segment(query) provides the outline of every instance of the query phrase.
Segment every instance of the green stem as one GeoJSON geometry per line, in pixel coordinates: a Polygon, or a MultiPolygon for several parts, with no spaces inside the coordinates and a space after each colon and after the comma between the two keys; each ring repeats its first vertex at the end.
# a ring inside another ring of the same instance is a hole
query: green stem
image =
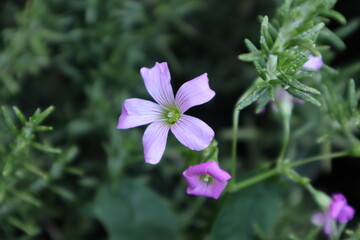
{"type": "Polygon", "coordinates": [[[305,164],[320,160],[325,159],[336,158],[340,157],[345,156],[348,154],[348,151],[341,151],[343,152],[332,153],[316,156],[308,158],[291,163],[290,163],[284,166],[286,166],[292,168],[305,164]]]}
{"type": "Polygon", "coordinates": [[[290,139],[290,117],[284,117],[282,118],[283,128],[283,141],[281,150],[278,157],[277,158],[276,163],[277,161],[277,166],[280,166],[284,159],[286,151],[287,151],[288,144],[290,139]]]}
{"type": "Polygon", "coordinates": [[[274,168],[272,169],[267,171],[263,173],[250,178],[245,180],[238,183],[234,183],[232,187],[229,188],[230,193],[231,192],[235,192],[241,189],[245,188],[258,182],[262,181],[271,177],[278,174],[279,172],[280,171],[276,168],[274,168]]]}
{"type": "MultiPolygon", "coordinates": [[[[276,168],[271,169],[264,172],[260,174],[245,180],[238,183],[233,183],[233,186],[229,188],[230,193],[231,192],[235,192],[239,190],[264,180],[276,175],[282,172],[281,168],[276,167],[276,168]]],[[[349,151],[343,151],[341,152],[333,153],[316,156],[297,161],[292,163],[285,164],[284,163],[283,168],[293,168],[305,164],[324,159],[341,157],[347,155],[349,151]]]]}
{"type": "Polygon", "coordinates": [[[232,182],[234,183],[236,182],[236,178],[237,160],[237,149],[238,131],[238,126],[240,111],[236,109],[236,106],[233,113],[233,135],[232,142],[231,161],[231,170],[232,182]]]}

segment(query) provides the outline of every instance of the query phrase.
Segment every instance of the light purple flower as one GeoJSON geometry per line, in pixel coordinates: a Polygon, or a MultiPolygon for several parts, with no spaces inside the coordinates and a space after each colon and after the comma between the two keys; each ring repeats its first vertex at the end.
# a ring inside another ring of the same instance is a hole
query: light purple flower
{"type": "Polygon", "coordinates": [[[334,230],[333,231],[333,226],[335,226],[331,217],[328,213],[318,212],[313,215],[311,222],[315,225],[323,228],[323,232],[330,238],[332,237],[334,230]]]}
{"type": "Polygon", "coordinates": [[[210,162],[203,163],[193,166],[191,166],[183,172],[183,174],[188,184],[187,193],[194,195],[215,198],[213,199],[218,199],[221,193],[227,185],[227,181],[232,177],[226,172],[219,167],[217,162],[213,161],[208,161],[210,162]]]}
{"type": "Polygon", "coordinates": [[[125,100],[122,106],[122,112],[119,118],[117,129],[125,129],[135,127],[151,123],[145,131],[143,138],[144,154],[146,163],[157,164],[160,160],[164,152],[169,130],[171,130],[177,139],[184,145],[190,149],[199,151],[205,149],[211,142],[214,136],[214,131],[205,123],[200,119],[184,114],[191,107],[205,103],[212,99],[216,93],[209,87],[207,74],[205,73],[192,80],[182,84],[175,97],[170,82],[170,74],[167,63],[162,63],[156,63],[153,68],[141,68],[140,72],[144,81],[146,89],[156,102],[156,103],[146,100],[135,98],[125,100]]]}
{"type": "Polygon", "coordinates": [[[341,194],[334,194],[332,197],[332,201],[329,206],[329,207],[325,213],[321,212],[315,213],[312,218],[312,223],[318,226],[323,227],[323,232],[330,238],[335,234],[337,234],[338,228],[337,222],[344,224],[351,220],[355,214],[355,210],[347,204],[346,198],[341,194]]]}
{"type": "Polygon", "coordinates": [[[329,207],[329,212],[331,217],[341,223],[345,223],[351,220],[354,216],[355,212],[353,208],[347,204],[347,201],[344,195],[340,194],[334,194],[332,197],[333,201],[331,203],[329,207]]]}
{"type": "Polygon", "coordinates": [[[303,67],[309,69],[317,71],[317,70],[321,69],[323,65],[323,61],[321,55],[317,56],[310,55],[308,61],[304,63],[303,67]]]}
{"type": "Polygon", "coordinates": [[[275,97],[275,100],[271,102],[271,106],[273,110],[273,111],[277,112],[278,110],[277,105],[281,104],[281,107],[286,108],[290,108],[290,111],[293,107],[293,102],[302,103],[304,103],[304,101],[300,99],[294,97],[285,90],[284,88],[280,87],[279,88],[274,97],[275,97]]]}

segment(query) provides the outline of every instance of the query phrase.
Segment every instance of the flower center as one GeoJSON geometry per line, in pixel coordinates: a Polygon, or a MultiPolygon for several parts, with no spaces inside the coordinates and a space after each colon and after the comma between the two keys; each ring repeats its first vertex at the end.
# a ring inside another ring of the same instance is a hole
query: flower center
{"type": "Polygon", "coordinates": [[[172,125],[176,123],[180,118],[181,117],[181,113],[177,107],[175,106],[173,107],[167,108],[165,112],[164,111],[164,116],[163,116],[166,123],[172,125]]]}
{"type": "Polygon", "coordinates": [[[207,174],[204,174],[200,176],[200,177],[204,183],[209,184],[214,180],[213,177],[207,174]]]}

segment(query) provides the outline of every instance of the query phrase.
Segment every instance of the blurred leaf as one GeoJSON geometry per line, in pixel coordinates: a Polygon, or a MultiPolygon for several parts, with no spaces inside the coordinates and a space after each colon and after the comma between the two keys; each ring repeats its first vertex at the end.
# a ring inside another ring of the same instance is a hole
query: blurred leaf
{"type": "Polygon", "coordinates": [[[109,240],[126,240],[147,239],[162,240],[177,239],[177,219],[166,201],[145,186],[130,180],[123,180],[114,186],[104,185],[98,191],[94,204],[94,212],[96,216],[105,227],[109,235],[109,240]]]}
{"type": "Polygon", "coordinates": [[[256,239],[255,229],[260,230],[265,234],[270,232],[274,224],[278,214],[279,208],[279,194],[276,185],[274,184],[261,183],[229,195],[216,219],[212,228],[210,239],[215,240],[221,239],[222,240],[238,239],[245,240],[255,240],[256,239]]]}
{"type": "Polygon", "coordinates": [[[18,131],[18,130],[12,119],[8,110],[6,107],[2,106],[1,108],[3,117],[6,124],[8,128],[12,133],[12,134],[17,135],[18,131]]]}
{"type": "Polygon", "coordinates": [[[237,111],[238,110],[241,110],[248,106],[252,103],[259,99],[266,91],[268,87],[269,87],[267,83],[263,82],[265,83],[258,84],[255,88],[251,90],[251,88],[249,93],[245,94],[246,95],[239,100],[236,106],[237,111]]]}
{"type": "Polygon", "coordinates": [[[310,95],[306,93],[293,88],[290,88],[286,89],[290,94],[305,101],[313,104],[319,107],[321,106],[321,103],[316,99],[310,95]]]}
{"type": "Polygon", "coordinates": [[[329,10],[323,11],[320,12],[320,15],[324,15],[325,16],[330,17],[338,21],[339,23],[344,24],[346,23],[346,18],[340,13],[334,10],[330,9],[329,10]]]}

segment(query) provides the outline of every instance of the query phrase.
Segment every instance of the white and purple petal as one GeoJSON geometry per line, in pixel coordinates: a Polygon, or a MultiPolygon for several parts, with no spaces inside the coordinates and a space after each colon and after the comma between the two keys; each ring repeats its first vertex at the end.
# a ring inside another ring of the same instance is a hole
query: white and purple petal
{"type": "Polygon", "coordinates": [[[209,80],[206,72],[196,78],[185,83],[181,86],[176,95],[175,99],[178,106],[181,112],[183,113],[193,106],[200,105],[209,101],[215,96],[215,92],[209,88],[209,80]]]}
{"type": "Polygon", "coordinates": [[[147,124],[161,119],[161,112],[163,111],[161,106],[153,102],[141,99],[136,98],[132,98],[124,101],[122,108],[122,112],[119,118],[117,129],[125,129],[139,126],[147,124]]]}
{"type": "Polygon", "coordinates": [[[155,66],[152,68],[144,68],[146,67],[141,68],[140,72],[144,81],[146,89],[156,102],[163,106],[174,105],[174,95],[172,87],[170,83],[171,78],[167,63],[166,62],[160,63],[156,62],[155,66]]]}
{"type": "Polygon", "coordinates": [[[304,63],[303,67],[308,69],[317,71],[317,70],[321,69],[323,65],[323,61],[321,56],[316,56],[310,55],[308,61],[304,63]]]}
{"type": "Polygon", "coordinates": [[[171,126],[171,130],[177,139],[185,146],[192,150],[200,151],[204,149],[209,146],[214,136],[214,131],[205,123],[201,120],[197,118],[190,116],[186,115],[182,115],[178,121],[173,125],[171,126]]]}
{"type": "Polygon", "coordinates": [[[332,237],[332,219],[328,214],[321,212],[316,212],[312,217],[311,222],[315,225],[323,228],[323,232],[330,238],[332,237]]]}
{"type": "Polygon", "coordinates": [[[160,161],[163,154],[166,146],[167,138],[170,127],[162,122],[158,121],[149,125],[145,131],[143,138],[144,153],[145,157],[145,162],[151,164],[156,164],[160,161]]]}

